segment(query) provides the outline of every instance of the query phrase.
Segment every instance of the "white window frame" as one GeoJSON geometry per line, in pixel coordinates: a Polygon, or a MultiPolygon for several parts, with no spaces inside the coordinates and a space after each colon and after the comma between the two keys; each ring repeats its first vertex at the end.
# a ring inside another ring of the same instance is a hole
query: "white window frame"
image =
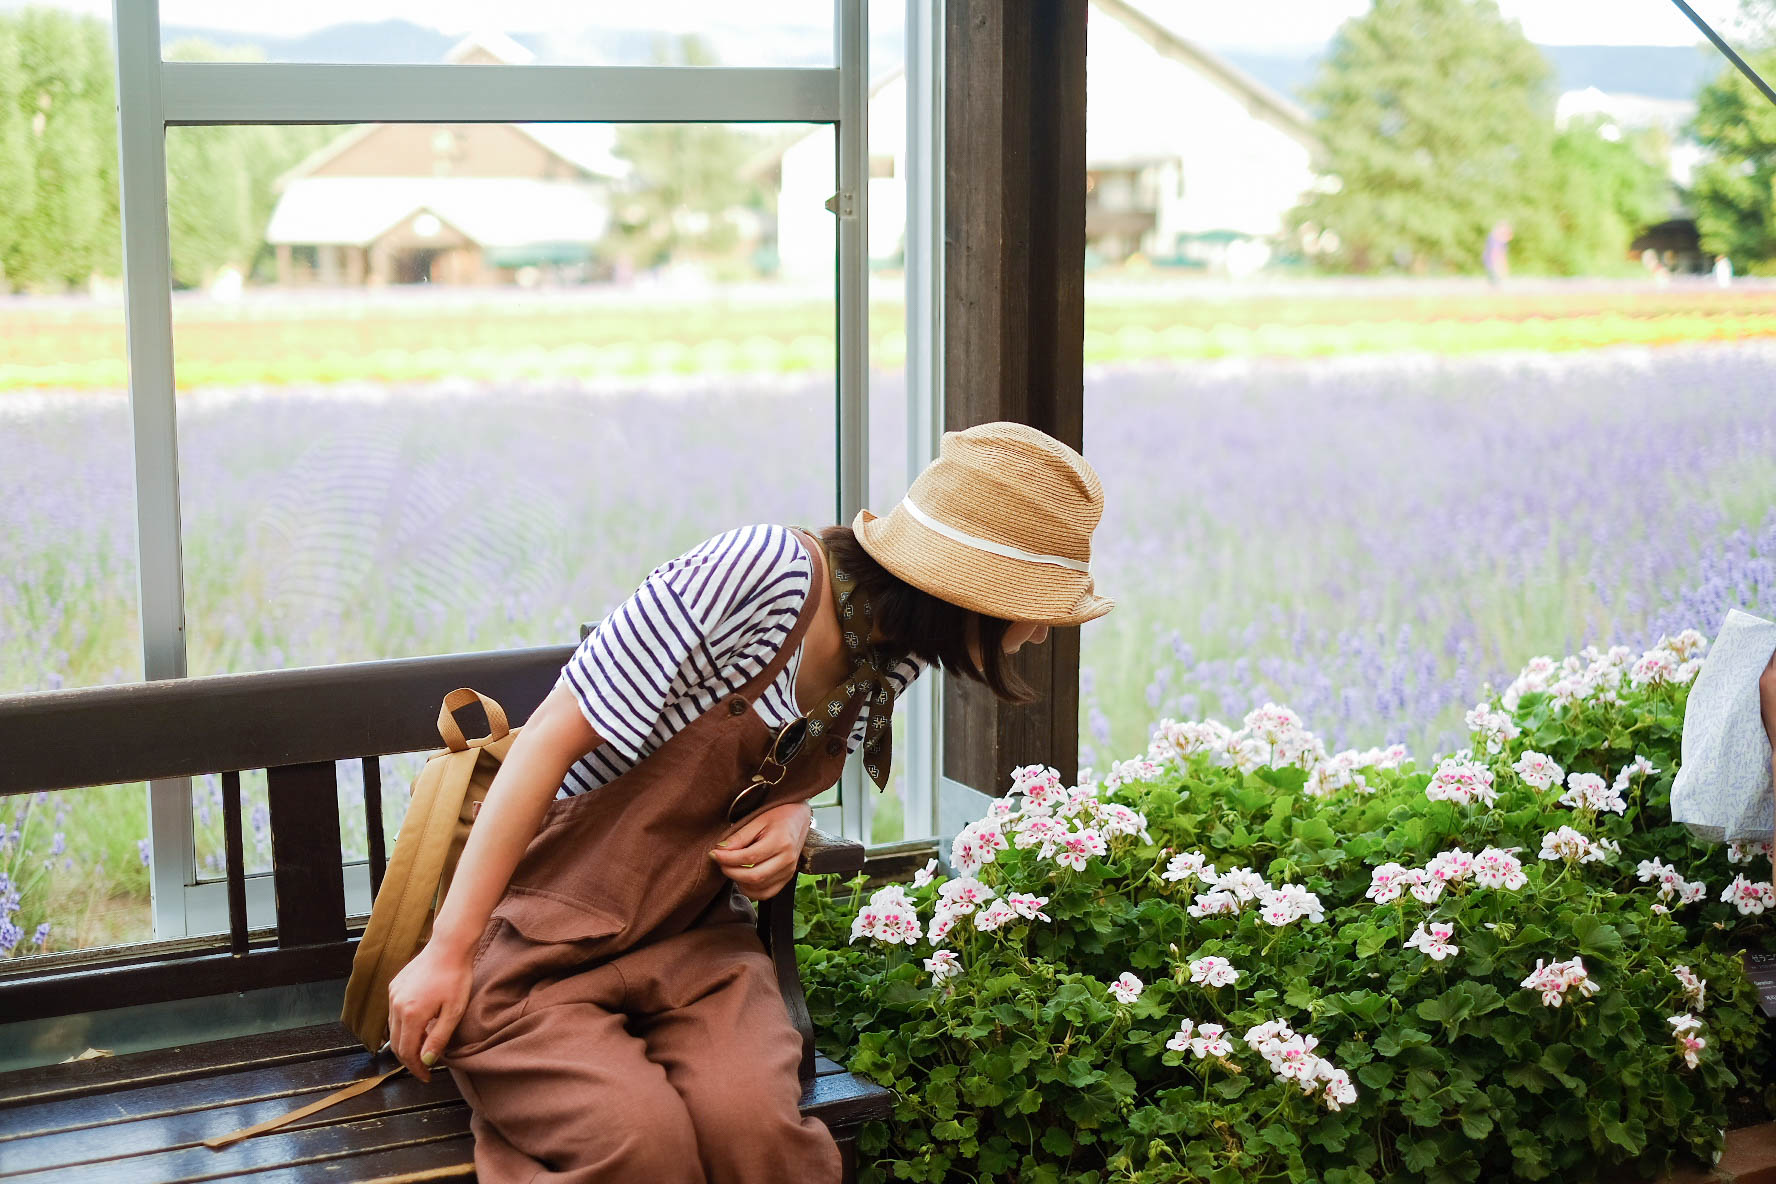
{"type": "MultiPolygon", "coordinates": [[[[186,62],[162,61],[159,0],[112,0],[117,79],[120,198],[136,507],[142,656],[145,679],[183,678],[187,664],[164,132],[168,126],[265,123],[508,122],[779,122],[833,124],[837,141],[837,521],[849,522],[868,496],[867,190],[868,0],[834,0],[835,67],[796,68],[505,66],[186,62]]],[[[907,0],[909,167],[908,289],[908,481],[934,454],[941,425],[942,143],[942,1],[907,0]]],[[[182,777],[149,784],[150,879],[157,939],[226,930],[225,883],[197,881],[190,782],[182,777]]],[[[909,696],[907,835],[924,838],[937,828],[939,678],[930,677],[909,696]]],[[[841,787],[840,804],[822,810],[824,824],[867,841],[865,782],[854,760],[841,787]]],[[[270,876],[248,877],[249,924],[270,925],[274,915],[270,876]]],[[[362,863],[346,866],[348,912],[368,912],[368,878],[362,863]]]]}

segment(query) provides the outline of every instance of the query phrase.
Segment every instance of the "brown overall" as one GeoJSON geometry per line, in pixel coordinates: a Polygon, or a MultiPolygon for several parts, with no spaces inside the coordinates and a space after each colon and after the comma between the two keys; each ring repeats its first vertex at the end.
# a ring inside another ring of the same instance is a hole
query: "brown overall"
{"type": "MultiPolygon", "coordinates": [[[[824,565],[817,540],[798,531],[817,568],[808,598],[780,652],[749,684],[723,698],[615,781],[551,804],[479,943],[469,1003],[444,1058],[472,1110],[476,1171],[483,1184],[553,1181],[587,1184],[828,1184],[841,1178],[840,1154],[824,1123],[799,1117],[799,1036],[791,1024],[750,906],[707,853],[738,826],[727,821],[729,803],[763,761],[775,733],[751,706],[794,653],[823,601],[824,565]]],[[[859,697],[816,739],[812,734],[762,806],[809,799],[838,781],[859,697]]]]}

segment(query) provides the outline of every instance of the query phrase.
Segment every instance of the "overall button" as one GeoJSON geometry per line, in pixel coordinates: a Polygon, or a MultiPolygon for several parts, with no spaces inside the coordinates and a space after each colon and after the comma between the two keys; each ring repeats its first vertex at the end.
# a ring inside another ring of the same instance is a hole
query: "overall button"
{"type": "Polygon", "coordinates": [[[826,746],[826,754],[830,757],[837,757],[842,753],[843,747],[840,740],[836,738],[829,740],[826,746]]]}
{"type": "Polygon", "coordinates": [[[747,709],[747,701],[742,697],[733,697],[729,703],[729,711],[731,716],[738,716],[743,714],[747,709]]]}

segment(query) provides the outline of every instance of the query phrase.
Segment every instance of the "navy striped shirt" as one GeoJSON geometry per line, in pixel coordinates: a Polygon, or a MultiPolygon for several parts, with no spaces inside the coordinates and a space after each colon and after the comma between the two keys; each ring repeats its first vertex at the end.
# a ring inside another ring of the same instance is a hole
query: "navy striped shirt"
{"type": "MultiPolygon", "coordinates": [[[[653,571],[637,591],[588,634],[563,669],[559,682],[570,687],[587,721],[604,742],[571,767],[558,796],[571,796],[612,780],[651,753],[714,704],[755,678],[780,652],[810,592],[813,571],[810,557],[787,526],[758,524],[719,534],[653,571]]],[[[802,652],[800,646],[752,708],[774,728],[799,717],[794,690],[802,652]]],[[[900,691],[921,671],[922,663],[910,658],[890,669],[900,691]]],[[[850,746],[854,752],[863,737],[867,716],[853,729],[850,746]]]]}

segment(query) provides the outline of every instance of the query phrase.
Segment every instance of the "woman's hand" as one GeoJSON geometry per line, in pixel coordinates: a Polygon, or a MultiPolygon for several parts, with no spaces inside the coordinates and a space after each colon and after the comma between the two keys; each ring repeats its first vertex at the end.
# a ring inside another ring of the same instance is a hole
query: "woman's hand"
{"type": "Polygon", "coordinates": [[[743,822],[729,834],[710,855],[727,876],[751,900],[758,901],[772,898],[793,880],[812,819],[812,811],[806,803],[792,802],[770,808],[743,822]]]}
{"type": "Polygon", "coordinates": [[[472,976],[472,957],[466,952],[459,952],[432,940],[394,978],[389,985],[391,1049],[400,1061],[421,1081],[429,1081],[431,1067],[437,1063],[466,1007],[472,976]]]}

